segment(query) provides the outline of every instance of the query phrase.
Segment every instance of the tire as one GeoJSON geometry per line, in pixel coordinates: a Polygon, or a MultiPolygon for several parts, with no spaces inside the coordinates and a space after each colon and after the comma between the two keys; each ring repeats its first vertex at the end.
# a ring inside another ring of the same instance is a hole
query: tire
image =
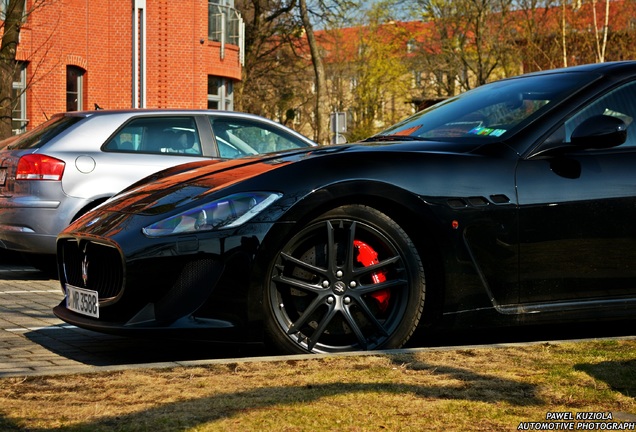
{"type": "Polygon", "coordinates": [[[398,348],[405,344],[417,328],[423,312],[425,297],[425,277],[423,264],[413,243],[404,231],[388,216],[370,207],[359,205],[346,205],[324,214],[300,229],[276,254],[269,267],[264,298],[266,332],[271,343],[285,353],[327,353],[398,348]]]}

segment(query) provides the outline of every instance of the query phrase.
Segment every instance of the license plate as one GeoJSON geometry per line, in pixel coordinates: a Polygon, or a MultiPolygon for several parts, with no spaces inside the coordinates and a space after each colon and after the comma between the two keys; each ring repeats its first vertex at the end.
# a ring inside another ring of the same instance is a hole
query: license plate
{"type": "Polygon", "coordinates": [[[0,186],[4,186],[6,182],[7,174],[7,168],[0,168],[0,186]]]}
{"type": "Polygon", "coordinates": [[[66,306],[68,309],[78,313],[96,318],[99,318],[99,309],[98,292],[73,286],[66,284],[66,306]]]}

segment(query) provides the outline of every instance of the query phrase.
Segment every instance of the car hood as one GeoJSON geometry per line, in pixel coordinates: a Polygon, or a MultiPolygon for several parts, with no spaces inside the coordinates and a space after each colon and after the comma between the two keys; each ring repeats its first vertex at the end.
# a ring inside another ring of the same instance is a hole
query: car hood
{"type": "Polygon", "coordinates": [[[318,158],[332,158],[349,157],[364,158],[363,154],[388,152],[395,153],[467,153],[475,151],[477,146],[473,145],[433,142],[412,142],[366,143],[327,146],[225,161],[209,161],[189,163],[161,171],[144,179],[123,191],[101,207],[111,211],[152,215],[161,214],[183,206],[187,206],[206,198],[222,189],[226,189],[250,179],[292,164],[305,164],[318,158]]]}

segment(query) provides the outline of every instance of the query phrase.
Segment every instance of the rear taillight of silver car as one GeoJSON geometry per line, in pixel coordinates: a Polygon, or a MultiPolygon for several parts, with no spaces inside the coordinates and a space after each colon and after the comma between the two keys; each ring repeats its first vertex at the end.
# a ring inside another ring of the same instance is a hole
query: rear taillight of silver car
{"type": "Polygon", "coordinates": [[[39,154],[29,154],[21,157],[17,165],[16,180],[40,180],[61,181],[65,167],[65,162],[61,160],[45,155],[39,154]]]}

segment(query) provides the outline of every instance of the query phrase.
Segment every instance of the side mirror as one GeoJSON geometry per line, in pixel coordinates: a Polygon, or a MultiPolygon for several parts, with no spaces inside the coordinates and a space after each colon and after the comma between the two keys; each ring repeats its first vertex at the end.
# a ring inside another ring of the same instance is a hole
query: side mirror
{"type": "Polygon", "coordinates": [[[589,149],[601,149],[614,147],[623,144],[627,138],[627,124],[622,120],[616,117],[605,115],[597,115],[584,120],[581,124],[576,127],[571,136],[571,143],[578,148],[589,149]]]}

